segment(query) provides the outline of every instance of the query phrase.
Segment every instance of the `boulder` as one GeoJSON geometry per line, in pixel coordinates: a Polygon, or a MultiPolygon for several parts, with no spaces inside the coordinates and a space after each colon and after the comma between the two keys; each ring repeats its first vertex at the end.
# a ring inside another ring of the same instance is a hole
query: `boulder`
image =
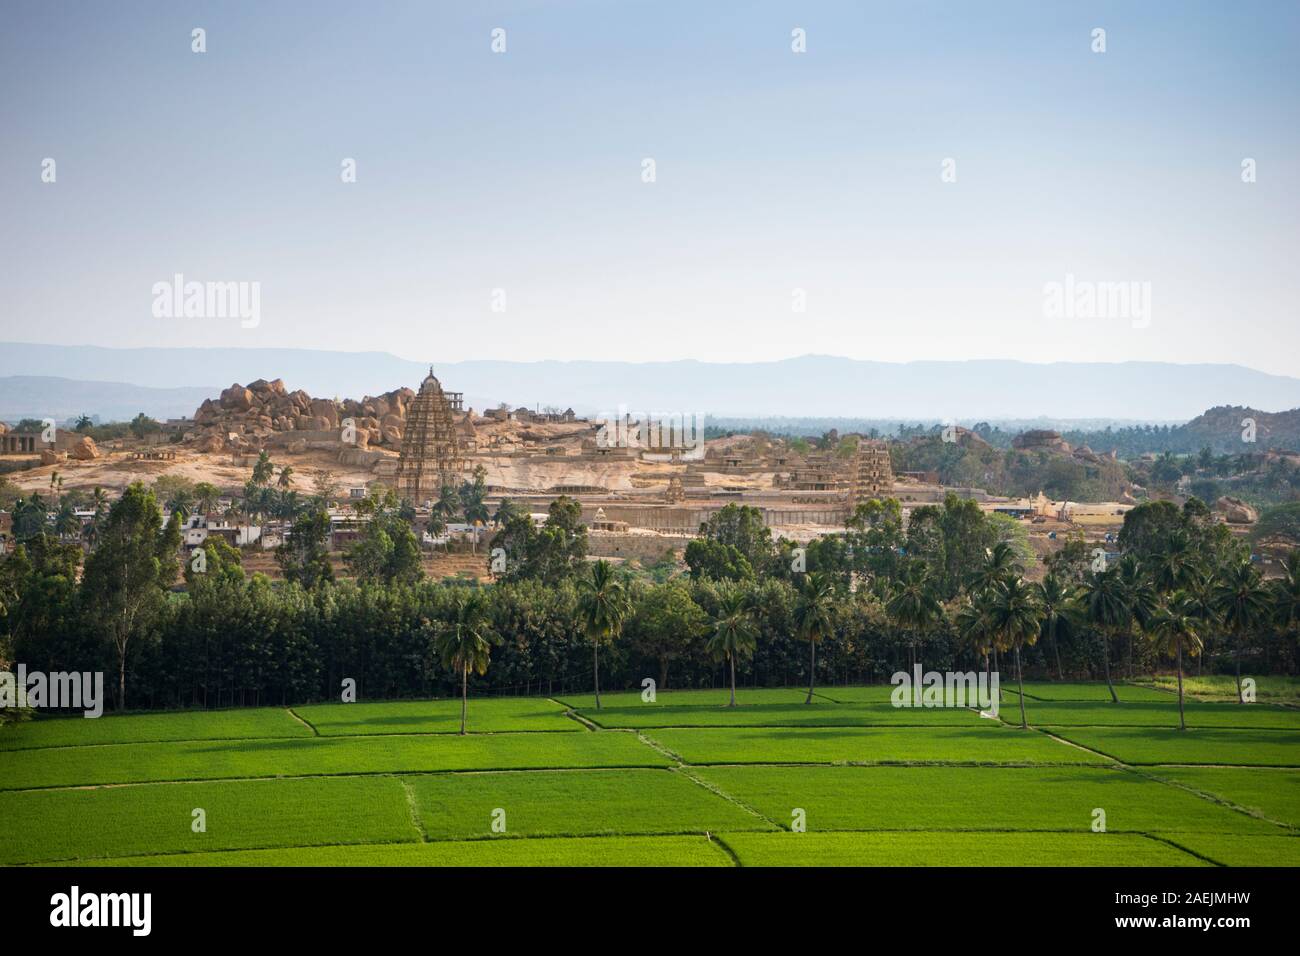
{"type": "Polygon", "coordinates": [[[66,454],[50,449],[42,449],[40,459],[42,465],[49,465],[56,464],[66,459],[66,454]]]}
{"type": "Polygon", "coordinates": [[[198,450],[203,453],[219,453],[225,448],[225,440],[220,434],[210,434],[201,439],[198,445],[198,450]]]}
{"type": "Polygon", "coordinates": [[[1254,508],[1238,498],[1227,496],[1222,496],[1215,503],[1215,509],[1223,513],[1226,522],[1230,524],[1254,524],[1258,519],[1258,513],[1254,508]]]}
{"type": "Polygon", "coordinates": [[[221,407],[238,411],[245,411],[251,408],[253,401],[253,393],[248,389],[236,383],[221,393],[220,400],[221,407]]]}
{"type": "Polygon", "coordinates": [[[67,455],[70,459],[82,461],[98,459],[101,455],[94,441],[89,435],[81,437],[69,447],[67,455]]]}

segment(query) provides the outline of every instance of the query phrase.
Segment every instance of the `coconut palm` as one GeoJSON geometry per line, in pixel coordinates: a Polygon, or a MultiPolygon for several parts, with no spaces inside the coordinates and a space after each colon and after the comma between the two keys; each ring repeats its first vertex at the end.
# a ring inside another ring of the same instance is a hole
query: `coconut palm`
{"type": "Polygon", "coordinates": [[[1271,613],[1269,589],[1263,584],[1259,573],[1247,560],[1226,568],[1214,590],[1212,601],[1224,624],[1233,637],[1237,692],[1240,703],[1245,703],[1241,685],[1241,648],[1248,635],[1263,625],[1271,613]]]}
{"type": "Polygon", "coordinates": [[[1283,576],[1271,581],[1275,622],[1279,628],[1285,632],[1294,634],[1300,627],[1300,550],[1293,550],[1282,562],[1283,576]]]}
{"type": "Polygon", "coordinates": [[[1118,567],[1095,572],[1085,581],[1082,597],[1082,605],[1084,617],[1100,636],[1103,652],[1104,674],[1112,702],[1118,704],[1118,698],[1111,680],[1109,665],[1110,644],[1116,634],[1129,626],[1132,618],[1123,581],[1118,567]]]}
{"type": "Polygon", "coordinates": [[[1021,646],[1035,644],[1041,629],[1042,610],[1035,597],[1034,589],[1018,577],[1014,577],[993,588],[990,592],[989,619],[992,630],[998,637],[1003,646],[1014,649],[1023,730],[1028,728],[1024,702],[1023,681],[1021,661],[1021,646]]]}
{"type": "Polygon", "coordinates": [[[1175,591],[1157,611],[1152,619],[1149,631],[1158,647],[1165,653],[1175,654],[1177,666],[1180,730],[1186,730],[1184,709],[1183,666],[1184,649],[1192,656],[1198,656],[1203,646],[1198,631],[1200,624],[1195,603],[1185,592],[1175,591]]]}
{"type": "Polygon", "coordinates": [[[251,481],[254,485],[264,485],[268,483],[274,474],[274,467],[267,450],[262,450],[252,470],[251,481]]]}
{"type": "Polygon", "coordinates": [[[53,529],[61,540],[77,536],[81,530],[81,522],[75,512],[75,508],[71,501],[65,496],[60,502],[53,523],[53,529]]]}
{"type": "MultiPolygon", "coordinates": [[[[915,559],[910,561],[901,569],[891,595],[886,604],[886,611],[897,627],[914,635],[917,641],[942,617],[943,609],[933,591],[928,568],[923,561],[915,559]]],[[[915,643],[912,650],[915,656],[915,643]]]]}
{"type": "Polygon", "coordinates": [[[287,465],[282,467],[279,473],[277,481],[278,488],[286,489],[291,488],[294,478],[294,469],[287,465]]]}
{"type": "Polygon", "coordinates": [[[437,649],[442,663],[460,676],[462,688],[462,701],[460,735],[466,735],[467,709],[467,681],[471,671],[483,676],[490,662],[491,646],[501,641],[491,628],[485,599],[479,591],[473,591],[455,601],[450,619],[440,630],[436,639],[437,649]]]}
{"type": "Polygon", "coordinates": [[[739,587],[729,587],[720,592],[717,612],[714,616],[712,633],[706,644],[707,649],[716,656],[725,658],[729,665],[730,679],[730,696],[729,707],[736,707],[736,657],[751,655],[755,647],[757,631],[747,593],[739,587]]]}
{"type": "Polygon", "coordinates": [[[1051,642],[1058,670],[1058,678],[1063,681],[1064,676],[1059,647],[1061,637],[1069,637],[1077,627],[1080,619],[1077,593],[1071,585],[1050,572],[1044,577],[1043,581],[1034,586],[1035,596],[1042,610],[1042,627],[1040,636],[1051,642]]]}
{"type": "Polygon", "coordinates": [[[217,500],[220,495],[219,489],[210,482],[198,482],[193,489],[196,509],[205,514],[215,510],[217,500]]]}
{"type": "Polygon", "coordinates": [[[815,571],[804,575],[799,587],[793,612],[793,618],[797,634],[810,642],[810,661],[809,688],[805,703],[812,704],[815,684],[816,648],[818,642],[833,631],[832,611],[833,581],[825,572],[815,571]]]}
{"type": "Polygon", "coordinates": [[[987,550],[985,560],[977,570],[968,578],[966,586],[968,593],[976,594],[997,586],[1023,574],[1023,567],[1011,545],[1005,541],[999,541],[992,548],[987,550]]]}
{"type": "Polygon", "coordinates": [[[1133,676],[1133,655],[1136,632],[1144,631],[1148,628],[1155,613],[1160,604],[1161,594],[1155,586],[1146,566],[1133,555],[1126,555],[1121,561],[1118,568],[1120,579],[1129,613],[1129,621],[1124,631],[1128,638],[1128,656],[1127,667],[1129,679],[1133,676]]]}
{"type": "Polygon", "coordinates": [[[590,575],[579,578],[579,613],[586,636],[593,642],[593,675],[596,708],[601,709],[599,681],[599,648],[616,640],[630,611],[630,599],[624,582],[617,577],[611,564],[603,559],[592,563],[590,575]]]}
{"type": "Polygon", "coordinates": [[[983,657],[986,677],[991,688],[991,669],[990,656],[995,637],[990,620],[988,592],[984,591],[977,597],[968,597],[955,614],[954,623],[961,642],[983,657]]]}

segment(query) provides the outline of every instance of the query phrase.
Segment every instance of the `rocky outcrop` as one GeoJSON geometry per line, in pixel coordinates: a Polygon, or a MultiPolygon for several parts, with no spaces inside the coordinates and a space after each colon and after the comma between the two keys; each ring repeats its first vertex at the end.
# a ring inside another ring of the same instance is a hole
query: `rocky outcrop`
{"type": "Polygon", "coordinates": [[[288,433],[312,443],[321,439],[295,433],[334,433],[330,440],[366,450],[377,444],[394,451],[400,447],[407,413],[416,394],[409,388],[397,389],[379,396],[368,396],[358,401],[313,397],[301,390],[288,391],[281,379],[269,381],[260,379],[245,386],[236,383],[221,392],[219,398],[206,400],[195,413],[194,447],[206,452],[216,452],[235,447],[258,448],[283,442],[274,440],[288,433]]]}
{"type": "Polygon", "coordinates": [[[1254,508],[1238,498],[1227,496],[1222,496],[1215,503],[1215,509],[1223,514],[1226,522],[1230,524],[1254,524],[1258,519],[1258,513],[1254,508]]]}
{"type": "Polygon", "coordinates": [[[1012,441],[1012,448],[1028,451],[1041,450],[1067,454],[1071,453],[1071,446],[1062,437],[1059,432],[1045,429],[1036,429],[1026,431],[1016,436],[1012,441]]]}

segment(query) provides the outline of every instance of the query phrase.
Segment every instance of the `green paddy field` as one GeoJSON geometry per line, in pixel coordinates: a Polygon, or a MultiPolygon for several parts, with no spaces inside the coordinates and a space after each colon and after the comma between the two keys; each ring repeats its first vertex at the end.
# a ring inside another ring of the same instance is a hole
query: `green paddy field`
{"type": "Polygon", "coordinates": [[[894,709],[888,687],[827,687],[808,705],[797,689],[740,690],[738,708],[728,709],[726,691],[661,691],[653,704],[634,692],[605,694],[599,711],[590,695],[471,699],[468,736],[458,735],[459,700],[411,701],[38,720],[0,731],[0,865],[254,866],[840,866],[1227,866],[1300,865],[1300,708],[1280,703],[1234,704],[1215,692],[1187,702],[1188,732],[1177,731],[1177,700],[1160,686],[1119,685],[1120,704],[1111,703],[1104,685],[1034,683],[1024,689],[1030,731],[1019,730],[1019,697],[1005,688],[999,721],[966,709],[894,709]]]}

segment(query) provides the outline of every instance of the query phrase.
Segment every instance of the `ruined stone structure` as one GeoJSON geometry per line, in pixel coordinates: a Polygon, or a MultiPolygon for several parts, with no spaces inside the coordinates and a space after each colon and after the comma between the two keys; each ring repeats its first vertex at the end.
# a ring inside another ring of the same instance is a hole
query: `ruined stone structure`
{"type": "Polygon", "coordinates": [[[685,491],[681,477],[676,475],[672,475],[669,480],[665,495],[665,502],[672,504],[679,503],[684,501],[686,497],[685,491]]]}
{"type": "Polygon", "coordinates": [[[460,482],[464,467],[459,438],[453,419],[452,405],[430,366],[430,372],[423,381],[406,417],[395,481],[398,496],[417,504],[438,496],[444,483],[460,482]]]}
{"type": "Polygon", "coordinates": [[[888,446],[884,441],[859,439],[854,461],[853,478],[848,501],[851,510],[860,502],[889,495],[893,492],[894,478],[891,459],[888,446]]]}

